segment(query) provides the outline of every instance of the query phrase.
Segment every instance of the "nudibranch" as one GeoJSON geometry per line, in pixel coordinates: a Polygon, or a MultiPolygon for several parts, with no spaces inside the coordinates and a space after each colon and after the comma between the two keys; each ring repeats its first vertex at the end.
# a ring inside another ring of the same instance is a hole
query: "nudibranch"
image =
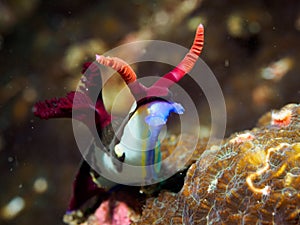
{"type": "MultiPolygon", "coordinates": [[[[171,101],[169,88],[183,78],[192,69],[198,58],[202,50],[204,42],[204,28],[201,23],[197,29],[193,44],[191,48],[180,63],[172,70],[157,81],[150,87],[146,87],[138,81],[134,70],[124,61],[116,57],[108,57],[101,55],[96,55],[96,62],[84,64],[83,72],[84,76],[81,80],[81,84],[78,91],[68,93],[66,97],[60,98],[56,98],[36,103],[34,107],[34,114],[42,119],[68,117],[72,117],[83,122],[89,127],[92,123],[96,124],[97,133],[102,143],[102,158],[101,162],[104,168],[111,173],[117,174],[122,173],[122,166],[124,163],[137,166],[158,165],[145,170],[145,180],[150,179],[154,179],[160,171],[159,163],[161,159],[160,145],[158,138],[162,128],[166,123],[170,114],[173,113],[181,114],[185,111],[181,104],[171,101]],[[129,88],[136,101],[131,110],[128,116],[124,119],[116,132],[113,131],[112,125],[116,119],[107,112],[103,101],[101,91],[97,99],[96,104],[92,104],[90,96],[91,92],[100,89],[98,85],[101,81],[101,77],[99,64],[109,67],[118,72],[129,88]],[[91,118],[87,116],[87,110],[91,110],[95,113],[95,118],[91,118]]],[[[73,186],[73,195],[68,209],[72,211],[79,208],[86,200],[99,193],[108,191],[114,185],[105,178],[95,172],[86,161],[84,161],[75,179],[73,186]]],[[[93,147],[95,148],[99,147],[96,142],[93,147]]]]}

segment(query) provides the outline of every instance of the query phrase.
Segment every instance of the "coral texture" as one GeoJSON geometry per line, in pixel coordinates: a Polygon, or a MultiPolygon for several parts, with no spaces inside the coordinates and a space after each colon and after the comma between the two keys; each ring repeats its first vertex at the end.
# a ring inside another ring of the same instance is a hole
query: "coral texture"
{"type": "Polygon", "coordinates": [[[141,218],[136,224],[282,224],[300,224],[300,218],[300,105],[290,104],[278,111],[273,111],[265,115],[259,120],[258,127],[251,130],[233,134],[220,147],[212,146],[207,149],[189,169],[185,178],[184,186],[178,194],[167,192],[161,192],[157,198],[151,198],[146,201],[141,218]]]}

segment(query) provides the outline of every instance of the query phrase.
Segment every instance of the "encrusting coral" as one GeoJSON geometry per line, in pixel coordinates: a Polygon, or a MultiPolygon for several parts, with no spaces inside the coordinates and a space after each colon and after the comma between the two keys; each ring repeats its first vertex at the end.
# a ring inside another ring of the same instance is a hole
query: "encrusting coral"
{"type": "Polygon", "coordinates": [[[136,224],[282,224],[300,224],[300,218],[300,104],[289,104],[280,110],[267,113],[259,120],[258,127],[251,130],[234,134],[226,140],[220,148],[208,148],[188,170],[185,179],[183,187],[179,193],[174,193],[163,191],[155,198],[151,198],[147,200],[140,219],[136,224]]]}

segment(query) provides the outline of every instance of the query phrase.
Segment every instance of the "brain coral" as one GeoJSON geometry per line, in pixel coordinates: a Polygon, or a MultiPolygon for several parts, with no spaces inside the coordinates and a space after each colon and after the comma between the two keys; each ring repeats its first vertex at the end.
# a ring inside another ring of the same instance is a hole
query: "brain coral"
{"type": "Polygon", "coordinates": [[[246,224],[300,224],[300,105],[290,104],[279,110],[268,113],[260,119],[257,128],[232,135],[219,147],[213,146],[206,150],[188,170],[183,187],[180,192],[176,194],[165,191],[160,193],[158,197],[147,199],[141,218],[136,224],[246,224]]]}

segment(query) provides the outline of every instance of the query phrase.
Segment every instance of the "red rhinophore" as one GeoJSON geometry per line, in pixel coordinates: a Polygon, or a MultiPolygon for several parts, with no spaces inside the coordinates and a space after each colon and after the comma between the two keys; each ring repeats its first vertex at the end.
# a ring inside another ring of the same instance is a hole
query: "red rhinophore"
{"type": "Polygon", "coordinates": [[[110,67],[118,72],[126,83],[127,84],[134,82],[136,79],[136,75],[134,71],[126,62],[121,59],[117,57],[106,57],[102,55],[96,55],[96,61],[101,64],[106,66],[110,67]]]}
{"type": "Polygon", "coordinates": [[[192,69],[196,62],[199,56],[202,51],[204,42],[204,28],[202,24],[200,24],[197,29],[193,44],[190,50],[179,64],[173,70],[166,74],[150,87],[148,88],[144,86],[136,80],[136,75],[132,68],[128,64],[122,60],[116,57],[111,57],[113,58],[97,55],[96,56],[96,61],[99,63],[112,68],[119,72],[122,77],[129,86],[131,92],[136,99],[140,97],[147,97],[154,96],[159,97],[166,96],[169,92],[168,88],[181,79],[192,69]]]}
{"type": "Polygon", "coordinates": [[[153,86],[157,86],[161,87],[168,88],[175,83],[176,83],[181,79],[183,78],[185,74],[189,73],[195,64],[198,58],[202,51],[204,43],[204,28],[202,24],[200,24],[197,29],[193,44],[190,50],[186,55],[183,60],[179,63],[177,67],[176,67],[171,71],[163,76],[163,78],[170,80],[172,82],[167,82],[163,79],[158,80],[153,86]]]}

